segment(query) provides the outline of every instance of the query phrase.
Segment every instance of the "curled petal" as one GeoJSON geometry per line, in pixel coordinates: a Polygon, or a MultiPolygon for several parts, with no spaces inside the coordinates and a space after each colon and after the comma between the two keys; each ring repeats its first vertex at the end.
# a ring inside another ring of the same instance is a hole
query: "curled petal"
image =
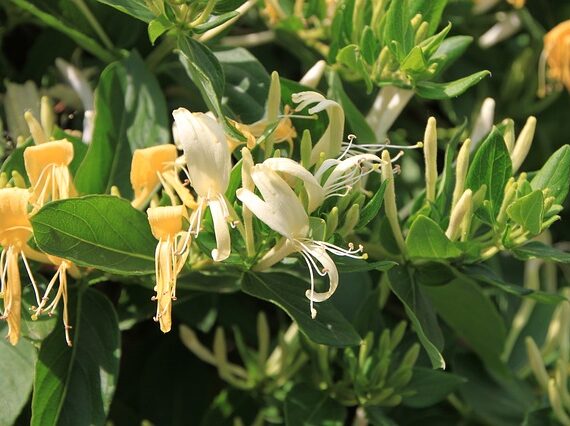
{"type": "Polygon", "coordinates": [[[306,297],[313,302],[322,302],[328,300],[333,295],[337,288],[339,280],[338,271],[334,262],[325,249],[316,245],[310,243],[304,244],[304,253],[309,256],[317,260],[322,266],[320,273],[327,273],[329,280],[329,289],[324,292],[317,292],[313,289],[306,291],[306,297]]]}

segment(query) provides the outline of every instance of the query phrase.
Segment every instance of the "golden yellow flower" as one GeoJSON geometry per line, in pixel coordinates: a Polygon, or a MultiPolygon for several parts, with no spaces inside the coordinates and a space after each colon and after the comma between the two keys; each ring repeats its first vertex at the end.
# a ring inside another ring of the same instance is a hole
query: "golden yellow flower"
{"type": "Polygon", "coordinates": [[[159,186],[162,185],[172,202],[175,204],[176,196],[180,198],[183,204],[190,208],[195,208],[195,202],[189,190],[183,185],[178,176],[176,167],[177,151],[176,146],[171,144],[165,144],[142,149],[138,149],[134,151],[132,160],[130,178],[134,193],[134,198],[132,202],[133,207],[137,208],[141,208],[148,203],[150,199],[159,186]]]}
{"type": "Polygon", "coordinates": [[[184,241],[183,223],[186,216],[186,208],[182,206],[164,206],[147,209],[149,223],[154,237],[159,240],[155,251],[156,295],[153,299],[157,300],[157,310],[154,320],[159,322],[161,330],[165,333],[170,331],[172,323],[171,317],[172,307],[172,301],[176,299],[176,286],[177,276],[184,265],[189,252],[188,247],[179,247],[184,241]]]}
{"type": "Polygon", "coordinates": [[[68,167],[73,159],[74,152],[72,143],[64,139],[56,141],[46,142],[39,145],[28,147],[24,152],[24,160],[26,171],[32,187],[32,194],[30,198],[30,202],[36,211],[49,201],[68,198],[75,194],[75,190],[68,167]]]}
{"type": "Polygon", "coordinates": [[[28,202],[30,195],[28,189],[16,188],[1,188],[0,193],[0,244],[3,250],[0,256],[0,269],[1,287],[0,294],[4,300],[3,312],[1,318],[7,320],[8,326],[8,332],[7,337],[12,345],[16,345],[20,335],[21,309],[21,282],[18,259],[21,255],[37,296],[37,288],[31,275],[31,271],[22,250],[33,232],[28,217],[28,202]]]}
{"type": "Polygon", "coordinates": [[[544,38],[544,47],[543,56],[548,66],[548,77],[561,83],[570,91],[570,19],[559,24],[547,33],[544,38]]]}

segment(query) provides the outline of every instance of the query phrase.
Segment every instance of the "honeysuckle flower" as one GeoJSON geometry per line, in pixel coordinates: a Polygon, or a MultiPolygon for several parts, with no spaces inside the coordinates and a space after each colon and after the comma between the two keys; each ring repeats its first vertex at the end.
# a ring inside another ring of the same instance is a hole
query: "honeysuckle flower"
{"type": "Polygon", "coordinates": [[[375,133],[377,141],[384,141],[388,131],[401,113],[414,94],[413,90],[403,89],[391,86],[381,88],[366,118],[368,123],[375,133]]]}
{"type": "Polygon", "coordinates": [[[300,80],[299,83],[304,86],[315,89],[318,85],[321,80],[323,75],[326,68],[326,61],[322,60],[319,60],[310,68],[300,80]]]}
{"type": "Polygon", "coordinates": [[[326,159],[315,173],[315,178],[321,183],[324,194],[324,198],[346,195],[350,190],[359,185],[363,178],[369,174],[380,170],[381,164],[381,159],[376,155],[368,153],[355,155],[342,159],[343,155],[336,159],[326,159]],[[327,174],[332,168],[332,172],[327,174]]]}
{"type": "Polygon", "coordinates": [[[74,152],[72,143],[64,139],[56,141],[46,142],[40,145],[32,146],[25,149],[24,154],[24,162],[26,171],[31,184],[31,193],[30,202],[36,211],[49,201],[68,198],[74,194],[75,190],[68,167],[73,158],[74,152]]]}
{"type": "Polygon", "coordinates": [[[57,58],[55,62],[57,67],[80,98],[82,104],[84,109],[84,115],[82,139],[84,143],[90,143],[92,138],[94,123],[94,98],[93,91],[86,77],[82,71],[60,58],[57,58]]]}
{"type": "Polygon", "coordinates": [[[178,156],[176,146],[171,144],[165,144],[147,148],[135,150],[132,158],[130,178],[134,193],[134,198],[132,202],[133,207],[138,208],[143,208],[147,203],[161,184],[173,203],[176,203],[177,196],[188,208],[194,209],[196,205],[195,201],[192,195],[179,179],[176,164],[178,156]]]}
{"type": "Polygon", "coordinates": [[[217,246],[212,252],[212,258],[216,261],[222,261],[230,255],[231,243],[229,230],[230,208],[224,194],[228,187],[231,168],[231,156],[223,129],[216,120],[202,113],[193,113],[183,108],[179,108],[172,113],[176,122],[178,137],[186,158],[188,176],[191,184],[198,196],[196,208],[190,218],[189,234],[197,237],[200,231],[201,221],[206,209],[209,208],[212,215],[217,246]]]}
{"type": "Polygon", "coordinates": [[[70,348],[72,345],[72,340],[70,334],[71,326],[69,322],[68,299],[68,291],[67,278],[68,272],[76,278],[80,275],[77,267],[71,262],[65,259],[53,256],[47,256],[50,262],[58,267],[56,272],[48,284],[45,293],[37,307],[33,309],[34,313],[31,319],[37,319],[45,310],[51,317],[54,313],[61,299],[63,302],[63,308],[62,319],[64,327],[66,343],[70,348]],[[58,288],[52,301],[48,304],[50,293],[57,282],[58,288]]]}
{"type": "Polygon", "coordinates": [[[1,286],[0,295],[3,299],[3,308],[1,319],[7,320],[8,328],[7,338],[12,345],[16,345],[20,335],[21,311],[21,281],[18,260],[21,257],[35,292],[37,302],[39,303],[39,294],[24,252],[27,242],[32,234],[31,224],[28,217],[28,203],[30,195],[28,189],[18,188],[1,188],[0,193],[0,243],[2,250],[0,257],[0,270],[1,286]]]}
{"type": "Polygon", "coordinates": [[[478,44],[483,49],[492,47],[498,43],[509,38],[518,32],[522,26],[522,21],[518,12],[514,11],[505,13],[501,12],[496,14],[497,19],[497,23],[482,35],[479,38],[478,44]]]}
{"type": "MultiPolygon", "coordinates": [[[[253,149],[261,140],[264,135],[266,136],[263,141],[266,152],[266,157],[271,156],[273,144],[278,143],[287,142],[291,152],[293,148],[293,139],[298,136],[290,118],[290,110],[289,106],[285,106],[283,115],[279,114],[281,103],[281,88],[278,72],[273,72],[271,76],[271,81],[268,93],[268,97],[263,118],[251,124],[245,124],[230,120],[232,124],[246,139],[245,145],[249,149],[253,149]]],[[[231,152],[244,143],[228,136],[228,141],[231,152]]]]}
{"type": "Polygon", "coordinates": [[[548,76],[549,78],[562,84],[570,91],[570,19],[557,25],[546,34],[544,38],[544,47],[541,58],[540,74],[541,72],[539,95],[544,96],[546,92],[545,77],[545,67],[548,66],[548,76]]]}
{"type": "Polygon", "coordinates": [[[310,161],[312,165],[318,162],[323,154],[325,159],[336,158],[341,152],[344,130],[344,124],[345,118],[343,109],[337,102],[327,99],[322,95],[316,92],[309,91],[292,94],[292,98],[293,102],[297,103],[296,111],[300,111],[311,105],[315,105],[308,109],[308,114],[316,114],[322,111],[326,111],[328,116],[329,122],[327,127],[324,133],[312,149],[310,161]]]}
{"type": "Polygon", "coordinates": [[[484,99],[472,129],[471,133],[470,138],[473,144],[471,147],[471,151],[473,151],[477,145],[491,130],[494,122],[495,100],[489,97],[484,99]]]}
{"type": "Polygon", "coordinates": [[[176,299],[176,284],[178,274],[183,267],[189,254],[188,245],[182,251],[181,247],[184,239],[183,223],[186,216],[186,207],[180,206],[167,206],[150,208],[147,210],[148,218],[152,233],[158,241],[155,252],[155,271],[156,283],[155,287],[156,295],[153,299],[157,300],[157,309],[154,320],[159,322],[161,331],[165,333],[171,330],[171,322],[172,301],[176,299]]]}
{"type": "Polygon", "coordinates": [[[275,171],[263,164],[254,165],[251,175],[253,181],[261,194],[263,199],[247,188],[240,188],[237,192],[238,199],[258,218],[275,231],[282,235],[282,239],[255,265],[255,270],[264,270],[291,254],[300,253],[309,268],[311,287],[306,293],[306,297],[310,300],[310,311],[313,319],[317,313],[314,307],[314,303],[324,301],[333,295],[338,285],[338,271],[328,252],[341,256],[357,257],[362,258],[359,254],[363,247],[344,249],[327,242],[314,240],[309,237],[309,217],[297,195],[289,186],[275,171]],[[314,273],[323,276],[328,275],[329,281],[328,291],[320,292],[315,291],[315,280],[314,273]]]}

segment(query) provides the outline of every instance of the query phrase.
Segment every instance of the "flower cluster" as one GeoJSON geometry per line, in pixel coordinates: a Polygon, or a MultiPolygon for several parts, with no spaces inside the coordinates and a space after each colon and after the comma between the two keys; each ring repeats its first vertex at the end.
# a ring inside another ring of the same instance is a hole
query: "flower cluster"
{"type": "MultiPolygon", "coordinates": [[[[297,105],[296,112],[308,108],[309,114],[328,113],[328,127],[311,149],[301,149],[301,162],[293,160],[294,149],[273,151],[273,143],[290,142],[295,132],[289,115],[267,114],[274,116],[259,121],[252,126],[241,125],[247,136],[247,143],[239,152],[242,160],[232,165],[232,153],[239,142],[224,133],[224,129],[213,115],[178,109],[173,112],[175,141],[184,154],[177,159],[174,144],[137,150],[133,158],[131,178],[135,194],[134,206],[141,208],[150,201],[151,206],[147,211],[153,235],[159,240],[156,250],[156,288],[157,312],[155,318],[165,333],[171,328],[170,310],[175,294],[177,276],[193,250],[199,251],[199,237],[206,221],[211,221],[216,246],[210,251],[213,262],[225,262],[231,255],[235,229],[245,245],[246,258],[252,261],[252,270],[263,271],[291,255],[298,254],[308,267],[311,287],[306,292],[312,317],[318,315],[313,303],[325,301],[335,292],[339,281],[338,270],[331,255],[366,258],[361,245],[350,244],[345,248],[335,245],[322,236],[313,235],[310,217],[326,214],[335,204],[325,206],[326,200],[360,190],[363,176],[381,171],[383,160],[373,152],[375,147],[366,146],[365,151],[356,149],[351,142],[343,146],[344,114],[341,106],[316,92],[302,92],[293,95],[292,99],[297,105]],[[254,217],[279,236],[272,244],[254,235],[254,217]],[[241,187],[228,190],[233,169],[240,172],[241,187]],[[328,277],[328,289],[319,292],[316,287],[316,276],[328,277]],[[160,185],[169,200],[164,204],[154,195],[160,185]],[[184,184],[177,179],[180,171],[186,177],[184,184]]],[[[269,111],[273,100],[270,89],[269,111]]],[[[278,84],[278,79],[273,79],[272,85],[278,84]]],[[[384,147],[378,144],[376,151],[384,147]]]]}

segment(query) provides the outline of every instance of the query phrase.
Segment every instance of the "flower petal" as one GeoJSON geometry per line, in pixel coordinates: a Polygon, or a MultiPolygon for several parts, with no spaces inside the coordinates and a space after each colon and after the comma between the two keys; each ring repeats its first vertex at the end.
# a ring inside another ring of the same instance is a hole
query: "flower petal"
{"type": "Polygon", "coordinates": [[[208,203],[212,216],[217,246],[211,253],[214,261],[222,261],[229,257],[231,250],[231,242],[228,224],[226,216],[224,212],[225,210],[221,200],[216,199],[211,201],[208,203]]]}
{"type": "Polygon", "coordinates": [[[308,212],[311,213],[323,203],[325,195],[324,190],[312,174],[300,164],[293,160],[288,158],[269,158],[262,163],[275,171],[287,174],[298,178],[302,180],[309,199],[308,212]]]}
{"type": "Polygon", "coordinates": [[[319,292],[308,290],[306,292],[306,297],[313,302],[321,302],[330,298],[337,289],[339,280],[338,271],[336,265],[325,249],[314,244],[310,243],[306,243],[303,245],[307,248],[304,251],[310,256],[316,259],[323,267],[323,272],[326,272],[329,278],[329,289],[325,292],[319,292]]]}
{"type": "Polygon", "coordinates": [[[223,129],[216,120],[203,113],[192,113],[182,107],[172,112],[175,120],[177,137],[184,152],[188,166],[188,171],[192,185],[198,194],[203,197],[225,193],[228,185],[231,168],[231,156],[223,129]]]}

